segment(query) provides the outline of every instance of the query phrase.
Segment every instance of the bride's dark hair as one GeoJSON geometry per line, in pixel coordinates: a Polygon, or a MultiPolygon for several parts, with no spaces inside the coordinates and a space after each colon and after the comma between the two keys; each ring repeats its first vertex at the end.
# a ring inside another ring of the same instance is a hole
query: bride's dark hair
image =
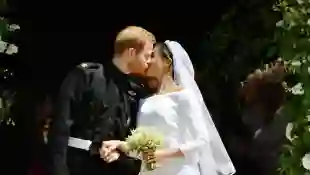
{"type": "Polygon", "coordinates": [[[171,75],[174,79],[173,61],[173,55],[169,48],[168,47],[164,42],[157,42],[155,46],[156,47],[159,49],[160,55],[163,59],[168,62],[171,70],[171,75]]]}
{"type": "MultiPolygon", "coordinates": [[[[163,42],[157,42],[154,46],[156,53],[158,53],[160,57],[163,61],[168,63],[169,64],[169,68],[171,72],[169,72],[173,79],[174,79],[173,61],[173,55],[171,51],[169,49],[167,45],[163,42]]],[[[160,83],[158,79],[155,77],[145,76],[144,79],[148,82],[148,86],[150,90],[154,93],[158,92],[158,88],[159,88],[158,84],[160,83]]]]}
{"type": "Polygon", "coordinates": [[[157,42],[159,43],[155,43],[157,44],[154,46],[158,48],[162,58],[166,59],[166,62],[167,60],[170,64],[171,67],[173,64],[173,55],[171,51],[169,49],[167,45],[163,42],[157,42]]]}

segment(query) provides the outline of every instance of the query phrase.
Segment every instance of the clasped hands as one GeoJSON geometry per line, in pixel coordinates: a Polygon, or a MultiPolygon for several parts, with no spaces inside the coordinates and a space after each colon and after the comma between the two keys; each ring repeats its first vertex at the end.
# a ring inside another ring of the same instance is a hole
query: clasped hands
{"type": "MultiPolygon", "coordinates": [[[[120,155],[120,153],[119,151],[125,152],[127,151],[123,150],[123,146],[125,143],[124,141],[116,140],[112,140],[108,141],[103,141],[102,144],[101,148],[99,150],[100,156],[105,162],[110,163],[115,161],[119,159],[120,155]]],[[[154,161],[158,162],[163,156],[164,155],[163,151],[157,150],[159,151],[147,151],[143,153],[142,154],[142,160],[146,162],[150,162],[154,161]]]]}
{"type": "Polygon", "coordinates": [[[102,158],[105,162],[110,163],[116,161],[120,156],[120,154],[118,148],[120,148],[121,145],[125,143],[123,141],[115,140],[111,140],[109,141],[103,141],[102,144],[101,148],[99,150],[101,160],[102,158]]]}

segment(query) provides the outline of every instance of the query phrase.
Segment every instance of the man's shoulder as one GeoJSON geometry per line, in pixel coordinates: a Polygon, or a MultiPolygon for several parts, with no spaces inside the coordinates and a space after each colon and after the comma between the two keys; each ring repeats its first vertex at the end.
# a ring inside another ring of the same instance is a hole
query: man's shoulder
{"type": "Polygon", "coordinates": [[[103,65],[99,63],[95,63],[90,62],[86,63],[81,63],[72,68],[67,75],[67,77],[90,77],[88,76],[97,77],[105,77],[105,73],[103,65]]]}
{"type": "Polygon", "coordinates": [[[102,64],[98,63],[93,63],[89,62],[91,63],[81,63],[77,65],[70,70],[66,77],[64,81],[86,82],[90,83],[90,81],[97,80],[101,79],[99,80],[101,81],[106,79],[106,78],[104,74],[104,69],[102,64]],[[83,81],[84,80],[86,81],[83,81]]]}
{"type": "Polygon", "coordinates": [[[81,63],[74,68],[76,69],[86,73],[93,72],[102,72],[103,75],[103,72],[104,68],[102,64],[98,63],[90,62],[83,62],[85,63],[81,63]]]}

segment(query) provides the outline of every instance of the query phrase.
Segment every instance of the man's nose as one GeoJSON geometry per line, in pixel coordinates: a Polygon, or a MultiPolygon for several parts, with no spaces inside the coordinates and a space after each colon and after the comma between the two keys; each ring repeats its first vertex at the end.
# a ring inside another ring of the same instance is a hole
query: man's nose
{"type": "Polygon", "coordinates": [[[150,58],[148,59],[146,59],[146,64],[148,64],[149,65],[152,61],[152,59],[150,58]]]}

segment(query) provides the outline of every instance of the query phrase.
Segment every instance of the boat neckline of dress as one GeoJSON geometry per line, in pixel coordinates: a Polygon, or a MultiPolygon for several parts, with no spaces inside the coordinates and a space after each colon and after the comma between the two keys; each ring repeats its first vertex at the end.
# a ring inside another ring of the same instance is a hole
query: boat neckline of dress
{"type": "Polygon", "coordinates": [[[176,94],[185,92],[186,91],[188,90],[184,88],[183,89],[175,91],[165,93],[159,94],[155,94],[151,96],[150,96],[147,98],[145,99],[156,98],[154,97],[168,96],[176,94]]]}

